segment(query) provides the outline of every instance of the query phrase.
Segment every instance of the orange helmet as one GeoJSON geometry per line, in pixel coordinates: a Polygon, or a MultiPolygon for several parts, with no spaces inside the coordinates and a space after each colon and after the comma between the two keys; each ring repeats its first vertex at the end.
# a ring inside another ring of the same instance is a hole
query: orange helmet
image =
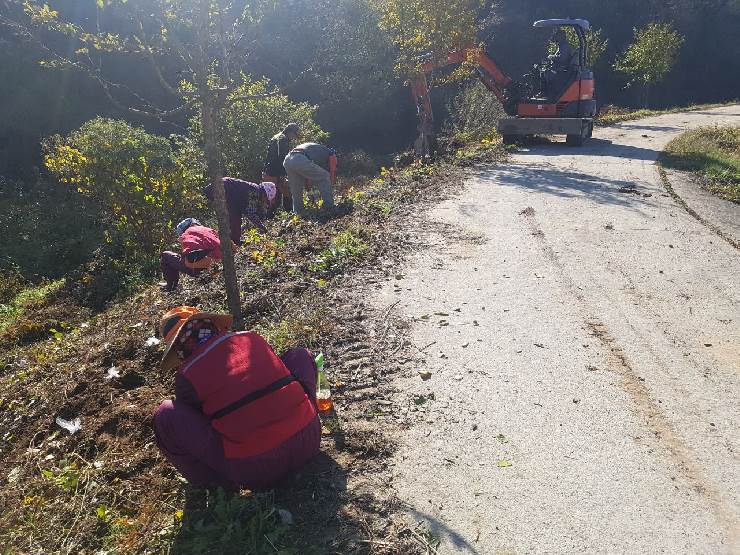
{"type": "Polygon", "coordinates": [[[180,306],[170,310],[164,314],[160,320],[159,330],[160,334],[165,343],[165,349],[161,363],[161,367],[166,370],[176,367],[179,363],[176,353],[172,348],[176,341],[183,326],[189,321],[200,318],[207,318],[212,320],[221,333],[230,329],[232,324],[233,319],[231,315],[209,313],[201,312],[198,308],[187,306],[180,306]]]}

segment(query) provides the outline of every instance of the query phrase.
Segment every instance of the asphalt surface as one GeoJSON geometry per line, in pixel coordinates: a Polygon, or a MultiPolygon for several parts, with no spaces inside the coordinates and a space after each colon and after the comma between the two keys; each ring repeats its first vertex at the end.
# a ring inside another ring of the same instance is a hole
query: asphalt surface
{"type": "MultiPolygon", "coordinates": [[[[740,252],[667,195],[654,163],[662,147],[684,128],[715,123],[740,123],[740,106],[657,117],[596,130],[594,139],[580,150],[561,143],[539,145],[514,155],[510,164],[475,170],[460,194],[434,209],[422,228],[428,247],[416,254],[408,268],[378,294],[377,305],[390,308],[413,321],[410,336],[417,352],[396,382],[398,417],[412,424],[403,432],[393,466],[393,486],[411,515],[442,539],[438,553],[739,553],[740,461],[740,252]],[[417,371],[431,371],[431,378],[423,381],[417,371]]],[[[740,221],[740,206],[724,203],[715,219],[710,205],[693,208],[718,225],[740,221]]]]}

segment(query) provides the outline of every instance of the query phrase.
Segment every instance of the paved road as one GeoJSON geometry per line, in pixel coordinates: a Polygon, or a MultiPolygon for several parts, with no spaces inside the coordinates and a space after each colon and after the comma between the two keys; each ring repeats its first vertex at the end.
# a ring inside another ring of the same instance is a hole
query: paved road
{"type": "Polygon", "coordinates": [[[417,255],[401,280],[393,280],[376,301],[385,307],[400,299],[396,310],[415,321],[410,335],[419,352],[398,382],[400,411],[414,423],[404,432],[394,464],[394,486],[412,515],[427,522],[442,539],[439,553],[738,553],[740,494],[740,252],[686,212],[664,190],[653,161],[670,138],[687,127],[718,122],[740,123],[740,106],[701,112],[662,116],[598,130],[589,146],[577,150],[558,143],[538,146],[514,156],[510,164],[476,171],[459,197],[443,203],[430,214],[429,248],[417,255]],[[422,367],[433,373],[427,382],[416,374],[422,367]]]}

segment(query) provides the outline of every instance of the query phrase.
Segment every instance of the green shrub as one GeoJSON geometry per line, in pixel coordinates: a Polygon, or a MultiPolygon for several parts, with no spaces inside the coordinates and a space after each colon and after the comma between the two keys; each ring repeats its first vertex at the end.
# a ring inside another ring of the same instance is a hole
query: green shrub
{"type": "Polygon", "coordinates": [[[17,267],[12,267],[4,271],[0,271],[0,305],[4,305],[7,304],[15,298],[17,294],[21,292],[27,285],[27,281],[23,276],[17,267]]]}
{"type": "Polygon", "coordinates": [[[56,135],[44,141],[44,160],[47,168],[64,184],[97,204],[106,218],[108,242],[114,241],[113,235],[119,235],[127,255],[138,255],[156,252],[172,241],[172,224],[182,217],[192,215],[204,206],[205,198],[198,192],[203,183],[193,180],[188,168],[177,161],[170,141],[118,120],[97,118],[87,122],[79,129],[64,137],[56,135]]]}
{"type": "Polygon", "coordinates": [[[158,267],[158,259],[155,255],[138,256],[134,258],[129,258],[120,250],[108,247],[95,252],[92,259],[72,273],[67,280],[67,290],[79,304],[97,310],[103,310],[110,300],[136,291],[140,286],[149,282],[157,275],[158,267]]]}
{"type": "Polygon", "coordinates": [[[2,253],[0,257],[0,270],[6,283],[9,274],[20,273],[27,279],[37,281],[41,278],[58,279],[88,260],[93,252],[104,240],[98,207],[90,201],[52,181],[41,179],[34,183],[11,182],[0,179],[0,233],[4,239],[2,253]]]}
{"type": "Polygon", "coordinates": [[[465,85],[458,94],[453,97],[449,104],[448,109],[450,116],[445,126],[446,132],[462,140],[478,140],[491,137],[495,134],[500,119],[506,116],[498,98],[481,83],[477,81],[465,85]]]}
{"type": "Polygon", "coordinates": [[[340,177],[356,177],[358,176],[373,177],[380,171],[381,164],[365,151],[360,149],[341,155],[337,168],[337,172],[340,177]]]}
{"type": "MultiPolygon", "coordinates": [[[[259,183],[264,159],[270,138],[282,130],[287,123],[294,122],[300,124],[302,131],[301,141],[325,141],[328,136],[314,121],[316,107],[305,103],[296,103],[270,86],[269,81],[265,78],[254,82],[245,76],[243,84],[234,91],[231,103],[222,111],[219,126],[219,140],[223,157],[222,166],[225,170],[226,175],[259,183]]],[[[190,168],[204,180],[205,164],[201,147],[202,133],[199,116],[192,117],[187,137],[182,138],[178,146],[179,157],[183,166],[190,168]]]]}

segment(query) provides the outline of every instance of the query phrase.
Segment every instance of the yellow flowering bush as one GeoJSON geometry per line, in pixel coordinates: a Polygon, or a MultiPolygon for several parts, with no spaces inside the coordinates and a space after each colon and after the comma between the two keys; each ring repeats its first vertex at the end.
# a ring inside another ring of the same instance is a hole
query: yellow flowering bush
{"type": "Polygon", "coordinates": [[[107,240],[121,239],[127,254],[153,254],[171,242],[173,224],[185,217],[196,215],[205,207],[205,198],[198,192],[202,184],[191,176],[175,155],[170,140],[148,133],[143,129],[118,120],[95,118],[65,137],[57,135],[48,138],[43,145],[45,166],[59,181],[98,204],[108,227],[107,240]]]}

